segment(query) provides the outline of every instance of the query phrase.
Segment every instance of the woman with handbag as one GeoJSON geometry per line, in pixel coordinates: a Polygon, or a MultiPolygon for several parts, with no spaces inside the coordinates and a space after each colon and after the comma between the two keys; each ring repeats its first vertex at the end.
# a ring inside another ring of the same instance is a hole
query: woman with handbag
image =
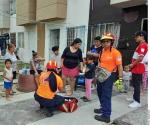
{"type": "Polygon", "coordinates": [[[99,64],[98,66],[100,70],[99,71],[98,77],[99,77],[97,85],[97,91],[101,107],[98,109],[94,109],[94,112],[102,115],[95,115],[95,118],[96,120],[108,123],[110,122],[111,110],[111,101],[112,93],[113,83],[115,79],[115,73],[117,70],[118,68],[119,77],[119,81],[121,85],[122,83],[122,74],[123,70],[122,65],[122,59],[121,55],[119,51],[113,47],[113,44],[115,40],[113,35],[110,33],[104,33],[106,34],[102,35],[101,41],[103,46],[103,50],[102,51],[99,55],[99,64]]]}

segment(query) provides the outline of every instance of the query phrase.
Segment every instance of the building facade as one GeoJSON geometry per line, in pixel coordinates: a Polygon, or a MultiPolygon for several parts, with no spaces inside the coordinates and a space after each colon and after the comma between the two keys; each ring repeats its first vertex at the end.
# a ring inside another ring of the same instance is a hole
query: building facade
{"type": "Polygon", "coordinates": [[[129,64],[134,51],[136,47],[136,43],[134,42],[134,38],[133,36],[136,31],[143,30],[147,31],[147,6],[147,2],[144,0],[96,0],[91,0],[90,3],[89,23],[88,42],[88,48],[90,47],[95,36],[100,35],[100,37],[103,32],[111,32],[116,35],[115,36],[116,40],[114,46],[118,48],[121,52],[123,56],[123,65],[125,65],[129,64]]]}
{"type": "Polygon", "coordinates": [[[57,44],[60,48],[60,53],[62,53],[65,47],[68,45],[77,37],[81,38],[83,42],[81,47],[84,54],[85,55],[87,49],[86,46],[88,30],[89,10],[89,8],[90,0],[75,0],[77,1],[71,0],[49,0],[45,1],[41,0],[17,0],[16,6],[17,14],[17,21],[17,25],[22,26],[25,28],[25,32],[28,32],[28,35],[24,35],[24,39],[25,43],[26,43],[32,47],[33,45],[36,51],[48,61],[50,57],[51,48],[57,44]],[[84,11],[82,8],[84,3],[84,11]],[[32,33],[28,31],[30,30],[32,33]],[[22,18],[25,17],[27,18],[22,18]]]}
{"type": "Polygon", "coordinates": [[[92,44],[93,40],[95,36],[99,35],[101,36],[103,32],[112,32],[116,37],[115,45],[114,46],[118,47],[123,54],[123,58],[126,60],[124,64],[128,64],[136,45],[133,38],[133,34],[138,30],[143,30],[147,31],[147,5],[145,0],[44,0],[1,0],[0,7],[0,35],[2,34],[9,33],[10,37],[10,42],[15,43],[20,50],[19,54],[22,60],[28,62],[32,54],[32,50],[36,51],[43,57],[48,61],[50,57],[51,49],[53,46],[58,45],[60,48],[60,53],[62,53],[65,47],[69,45],[75,37],[81,38],[83,42],[81,48],[83,52],[83,56],[85,56],[87,51],[92,44]],[[129,53],[125,55],[124,53],[129,53]]]}

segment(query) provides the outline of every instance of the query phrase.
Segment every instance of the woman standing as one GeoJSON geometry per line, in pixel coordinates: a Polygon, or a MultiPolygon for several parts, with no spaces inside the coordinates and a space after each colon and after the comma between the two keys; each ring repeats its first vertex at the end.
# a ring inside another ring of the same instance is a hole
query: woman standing
{"type": "Polygon", "coordinates": [[[83,67],[83,65],[82,52],[80,48],[82,42],[81,39],[77,38],[72,42],[71,46],[65,48],[65,49],[62,55],[62,76],[64,80],[64,83],[65,85],[68,84],[71,86],[71,94],[73,93],[75,86],[75,78],[79,73],[79,64],[82,71],[83,67]]]}
{"type": "Polygon", "coordinates": [[[99,56],[99,66],[101,69],[105,69],[105,71],[109,72],[108,78],[104,81],[97,84],[97,91],[101,107],[99,109],[95,109],[94,112],[102,115],[95,115],[95,118],[96,120],[108,123],[110,122],[111,110],[111,100],[113,84],[115,77],[115,73],[117,70],[118,68],[119,80],[119,84],[122,84],[122,75],[123,71],[122,64],[122,58],[120,53],[117,49],[113,48],[114,38],[114,37],[111,33],[107,33],[102,36],[101,41],[103,45],[103,47],[102,51],[99,56]]]}

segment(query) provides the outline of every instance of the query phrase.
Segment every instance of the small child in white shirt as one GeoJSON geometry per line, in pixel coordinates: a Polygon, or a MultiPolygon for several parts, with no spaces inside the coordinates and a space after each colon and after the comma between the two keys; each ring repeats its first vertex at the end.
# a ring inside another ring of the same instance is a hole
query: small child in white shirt
{"type": "Polygon", "coordinates": [[[131,80],[132,74],[129,70],[129,67],[128,66],[124,66],[123,77],[124,91],[125,92],[127,93],[129,89],[130,82],[131,80]]]}
{"type": "Polygon", "coordinates": [[[4,81],[4,86],[6,95],[6,99],[9,100],[11,99],[9,98],[11,94],[12,90],[12,87],[13,83],[12,85],[13,77],[13,71],[11,67],[12,63],[13,62],[9,59],[6,59],[5,62],[5,67],[3,75],[4,81]]]}

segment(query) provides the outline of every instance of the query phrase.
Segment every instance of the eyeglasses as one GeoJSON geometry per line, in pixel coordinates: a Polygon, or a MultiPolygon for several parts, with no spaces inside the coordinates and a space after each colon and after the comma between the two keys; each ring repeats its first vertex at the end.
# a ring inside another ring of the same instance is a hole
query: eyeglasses
{"type": "Polygon", "coordinates": [[[110,40],[102,40],[102,43],[110,43],[112,41],[110,40]]]}

